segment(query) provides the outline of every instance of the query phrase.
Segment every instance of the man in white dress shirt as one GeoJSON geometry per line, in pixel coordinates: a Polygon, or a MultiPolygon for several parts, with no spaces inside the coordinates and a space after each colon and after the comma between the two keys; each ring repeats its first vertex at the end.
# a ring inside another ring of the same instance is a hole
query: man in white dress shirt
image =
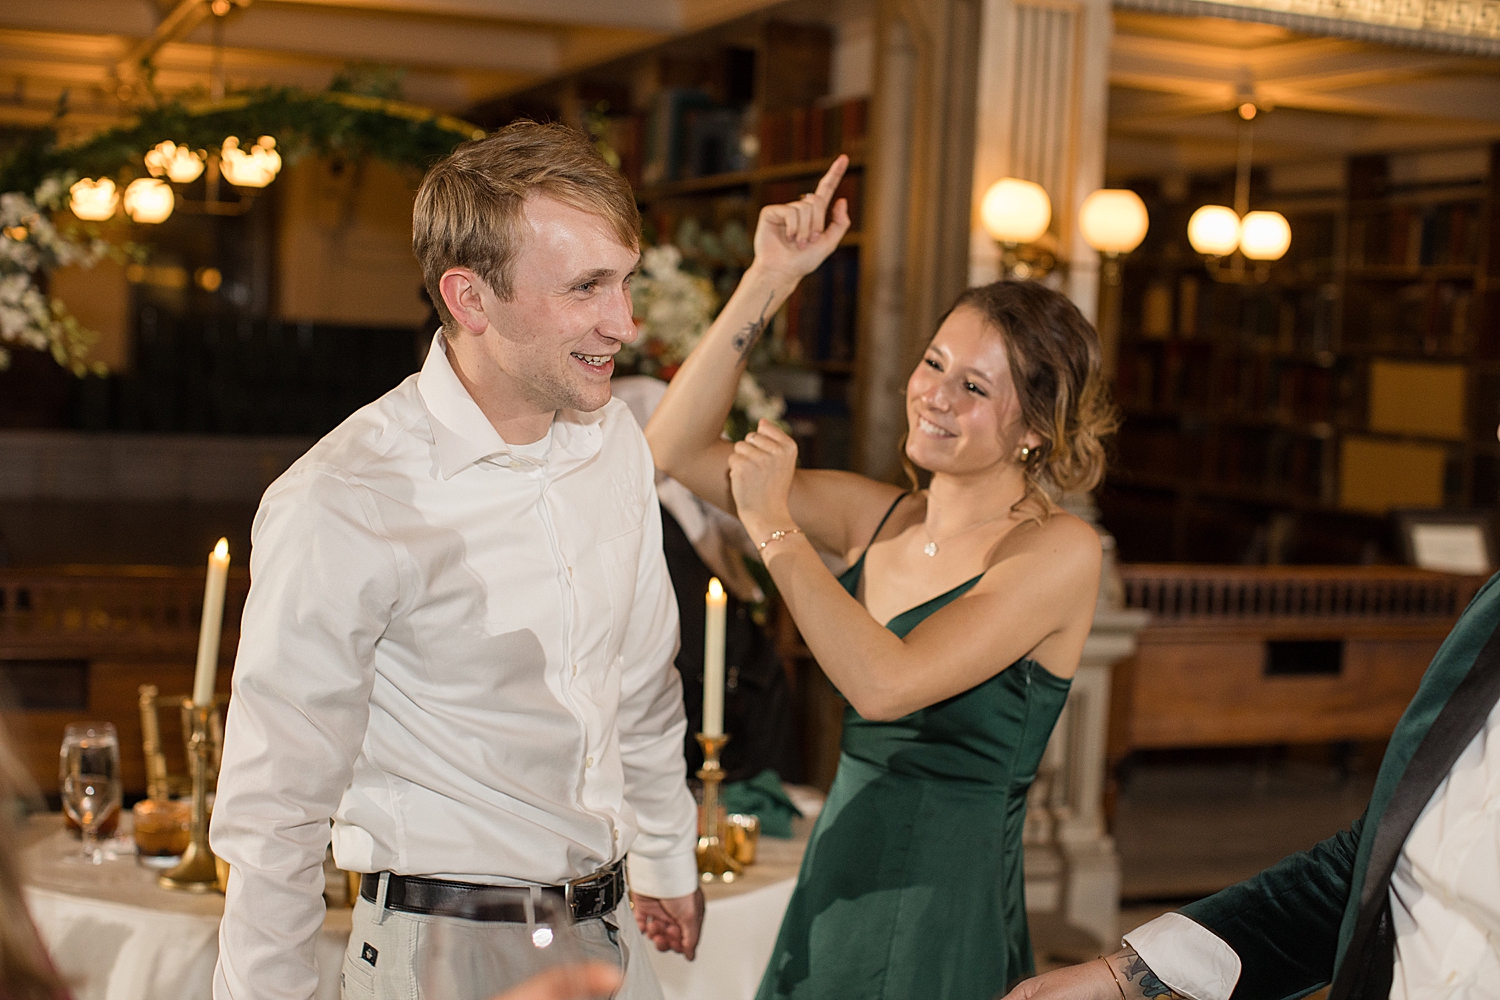
{"type": "Polygon", "coordinates": [[[684,781],[684,711],[674,660],[678,618],[664,560],[651,454],[625,404],[611,400],[612,355],[636,337],[627,283],[637,264],[639,221],[631,190],[581,135],[561,127],[522,123],[460,148],[426,175],[414,209],[414,249],[443,322],[421,371],[338,426],[268,489],[254,522],[251,573],[212,827],[212,846],[231,866],[214,989],[215,1000],[309,1000],[318,984],[315,953],[324,913],[322,861],[331,836],[338,867],[365,873],[341,976],[344,997],[414,997],[432,915],[462,909],[480,886],[514,886],[513,901],[488,908],[483,932],[516,957],[497,989],[535,971],[526,913],[538,890],[571,907],[588,955],[623,967],[622,998],[660,997],[640,936],[693,957],[703,910],[695,863],[696,809],[684,781]]]}

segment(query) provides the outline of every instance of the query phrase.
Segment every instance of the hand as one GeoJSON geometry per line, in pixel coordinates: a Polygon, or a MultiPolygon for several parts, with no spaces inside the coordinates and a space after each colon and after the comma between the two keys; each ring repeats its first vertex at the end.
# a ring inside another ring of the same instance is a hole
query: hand
{"type": "Polygon", "coordinates": [[[634,914],[641,933],[655,944],[659,952],[671,950],[681,953],[690,961],[695,958],[705,907],[704,893],[699,889],[690,895],[672,898],[658,898],[631,893],[634,914]]]}
{"type": "Polygon", "coordinates": [[[795,441],[772,422],[762,419],[756,428],[735,444],[728,463],[731,488],[739,516],[753,542],[759,545],[772,531],[794,527],[787,503],[796,468],[797,448],[795,441]]]}
{"type": "Polygon", "coordinates": [[[493,1000],[591,1000],[595,998],[611,996],[621,985],[621,972],[613,967],[597,961],[579,965],[554,968],[538,974],[517,987],[497,996],[493,1000]]]}
{"type": "Polygon", "coordinates": [[[1095,960],[1053,971],[1019,983],[1003,1000],[1120,1000],[1121,992],[1109,967],[1103,961],[1095,960]]]}
{"type": "Polygon", "coordinates": [[[834,161],[813,192],[792,203],[765,206],[761,211],[754,236],[755,265],[778,276],[795,281],[816,269],[833,251],[850,227],[847,201],[840,198],[833,206],[830,220],[828,207],[849,163],[847,156],[840,156],[834,161]]]}

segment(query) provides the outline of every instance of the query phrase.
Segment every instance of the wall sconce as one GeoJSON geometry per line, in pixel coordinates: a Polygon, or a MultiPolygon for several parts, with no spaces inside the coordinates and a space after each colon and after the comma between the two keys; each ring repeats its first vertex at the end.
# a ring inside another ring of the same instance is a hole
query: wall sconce
{"type": "Polygon", "coordinates": [[[205,156],[169,140],[158,144],[145,154],[144,161],[148,170],[153,177],[165,176],[174,183],[186,184],[195,180],[203,173],[205,156]]]}
{"type": "Polygon", "coordinates": [[[281,158],[275,149],[275,138],[264,134],[248,150],[240,148],[240,140],[232,135],[225,139],[221,150],[220,167],[224,178],[237,187],[263,188],[273,180],[281,168],[281,158]]]}
{"type": "Polygon", "coordinates": [[[158,224],[164,221],[171,215],[175,205],[175,195],[170,186],[162,180],[153,178],[141,178],[131,182],[125,190],[123,197],[124,208],[128,216],[137,223],[158,224]]]}
{"type": "Polygon", "coordinates": [[[112,179],[105,177],[96,181],[88,178],[80,179],[71,186],[69,207],[75,216],[82,220],[91,221],[103,221],[113,216],[119,203],[119,195],[115,183],[112,179]]]}
{"type": "Polygon", "coordinates": [[[1051,221],[1052,211],[1049,196],[1040,185],[1016,178],[1003,178],[992,185],[986,192],[981,203],[981,222],[990,236],[1002,245],[1001,266],[1002,276],[1008,280],[1024,280],[1042,277],[1055,267],[1055,258],[1045,251],[1028,254],[1024,260],[1018,249],[1021,245],[1034,243],[1046,233],[1051,221]]]}
{"type": "Polygon", "coordinates": [[[1086,242],[1105,257],[1102,275],[1106,284],[1117,285],[1120,280],[1119,257],[1136,249],[1144,239],[1149,227],[1149,214],[1143,201],[1136,193],[1127,189],[1101,189],[1093,192],[1082,203],[1079,223],[1086,242]]]}

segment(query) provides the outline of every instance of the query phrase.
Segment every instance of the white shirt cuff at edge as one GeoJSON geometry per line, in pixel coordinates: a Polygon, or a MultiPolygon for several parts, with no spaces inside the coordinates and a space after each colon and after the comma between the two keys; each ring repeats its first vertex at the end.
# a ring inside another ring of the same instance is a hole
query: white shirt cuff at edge
{"type": "Polygon", "coordinates": [[[627,855],[627,868],[631,891],[658,898],[673,898],[690,895],[696,891],[700,883],[695,853],[665,858],[651,858],[632,852],[627,855]]]}
{"type": "Polygon", "coordinates": [[[1132,947],[1151,970],[1165,985],[1196,1000],[1229,1000],[1241,973],[1241,960],[1229,945],[1202,925],[1178,912],[1169,912],[1137,928],[1124,936],[1124,943],[1132,947]]]}

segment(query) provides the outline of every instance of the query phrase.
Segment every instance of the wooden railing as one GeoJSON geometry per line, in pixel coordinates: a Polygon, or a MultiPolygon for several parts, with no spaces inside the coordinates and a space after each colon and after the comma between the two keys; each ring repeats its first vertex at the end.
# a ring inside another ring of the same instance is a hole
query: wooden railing
{"type": "Polygon", "coordinates": [[[1377,620],[1384,623],[1456,619],[1484,579],[1398,567],[1247,567],[1134,564],[1121,566],[1126,606],[1151,612],[1154,627],[1205,619],[1236,620],[1276,618],[1377,620]]]}
{"type": "Polygon", "coordinates": [[[1139,634],[1136,653],[1115,666],[1109,743],[1112,764],[1136,749],[1383,740],[1392,731],[1434,654],[1485,578],[1437,573],[1402,567],[1255,567],[1180,565],[1122,565],[1126,606],[1149,612],[1151,620],[1139,634]]]}

